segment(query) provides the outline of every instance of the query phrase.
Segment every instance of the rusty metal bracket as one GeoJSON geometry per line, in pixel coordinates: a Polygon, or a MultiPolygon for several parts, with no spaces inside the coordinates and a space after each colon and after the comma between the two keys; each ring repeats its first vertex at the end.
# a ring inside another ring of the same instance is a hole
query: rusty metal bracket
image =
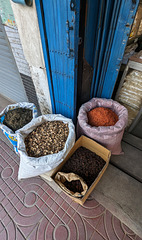
{"type": "Polygon", "coordinates": [[[70,48],[70,30],[73,30],[73,26],[69,26],[69,22],[67,19],[66,24],[66,31],[67,35],[66,39],[67,45],[67,56],[70,57],[74,55],[70,54],[72,52],[73,54],[74,50],[70,48]]]}

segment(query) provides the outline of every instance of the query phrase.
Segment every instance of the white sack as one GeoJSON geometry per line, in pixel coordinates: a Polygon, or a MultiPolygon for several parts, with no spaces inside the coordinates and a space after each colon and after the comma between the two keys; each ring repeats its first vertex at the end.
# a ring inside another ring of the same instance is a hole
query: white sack
{"type": "Polygon", "coordinates": [[[75,130],[74,125],[71,119],[65,117],[59,114],[46,114],[48,115],[43,115],[35,119],[34,119],[28,124],[22,128],[21,128],[17,134],[18,144],[18,151],[20,155],[20,163],[18,175],[18,180],[25,178],[28,178],[36,176],[47,172],[53,169],[59,165],[62,162],[73,146],[75,142],[75,130]],[[68,123],[69,130],[69,134],[67,139],[65,145],[64,149],[55,154],[51,154],[44,156],[36,158],[34,157],[29,157],[27,154],[25,145],[24,141],[25,137],[37,127],[46,121],[63,121],[64,123],[68,123]]]}
{"type": "Polygon", "coordinates": [[[10,128],[3,124],[4,118],[5,118],[5,114],[10,110],[16,109],[19,108],[24,108],[32,110],[33,119],[34,118],[38,117],[37,116],[37,110],[36,106],[32,103],[24,102],[20,102],[18,103],[9,105],[3,109],[3,110],[0,114],[0,127],[2,130],[5,136],[6,136],[13,146],[14,149],[17,154],[18,154],[17,145],[17,133],[19,130],[19,129],[14,133],[10,128]]]}

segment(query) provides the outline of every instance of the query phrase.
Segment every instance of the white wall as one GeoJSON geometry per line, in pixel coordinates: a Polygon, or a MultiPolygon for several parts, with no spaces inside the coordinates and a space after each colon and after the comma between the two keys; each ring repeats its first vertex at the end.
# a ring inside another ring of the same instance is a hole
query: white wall
{"type": "Polygon", "coordinates": [[[35,87],[38,99],[42,113],[45,114],[51,112],[51,103],[49,89],[46,73],[46,70],[44,61],[42,48],[40,35],[37,16],[35,4],[35,1],[33,0],[33,7],[23,6],[24,5],[13,3],[11,0],[11,4],[14,14],[20,37],[25,57],[30,67],[31,76],[33,80],[35,87]]]}

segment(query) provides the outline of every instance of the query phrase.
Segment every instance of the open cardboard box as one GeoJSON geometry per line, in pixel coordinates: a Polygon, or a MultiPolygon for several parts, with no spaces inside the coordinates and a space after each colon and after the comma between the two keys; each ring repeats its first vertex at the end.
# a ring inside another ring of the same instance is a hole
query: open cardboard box
{"type": "Polygon", "coordinates": [[[65,192],[62,188],[62,192],[63,191],[76,202],[82,205],[83,205],[86,200],[97,184],[103,175],[106,170],[108,166],[111,154],[111,152],[99,144],[92,140],[84,136],[81,136],[76,142],[75,144],[69,153],[60,165],[54,170],[52,175],[51,177],[55,183],[54,178],[57,172],[59,172],[62,168],[65,163],[73,154],[80,146],[81,148],[81,146],[86,148],[100,156],[102,158],[103,158],[106,163],[103,168],[100,172],[99,174],[92,184],[88,189],[85,195],[81,198],[77,198],[73,197],[65,192]]]}

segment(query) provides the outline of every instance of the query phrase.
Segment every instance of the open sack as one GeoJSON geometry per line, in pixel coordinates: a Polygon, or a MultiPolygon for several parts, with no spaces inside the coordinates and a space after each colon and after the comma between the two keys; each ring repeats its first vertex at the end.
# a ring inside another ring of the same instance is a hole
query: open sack
{"type": "Polygon", "coordinates": [[[81,177],[76,174],[72,173],[70,173],[58,172],[55,176],[55,178],[54,178],[57,184],[66,192],[70,195],[74,197],[83,197],[86,193],[88,189],[88,186],[87,185],[81,177]],[[77,179],[80,183],[82,187],[82,192],[80,193],[76,191],[77,192],[74,192],[70,190],[65,186],[65,182],[67,181],[68,182],[76,181],[77,179]]]}
{"type": "Polygon", "coordinates": [[[124,130],[127,125],[128,119],[128,112],[126,108],[117,102],[110,99],[94,98],[87,102],[87,103],[83,104],[79,110],[77,126],[77,137],[80,137],[81,135],[85,135],[91,138],[101,144],[105,147],[110,150],[112,154],[117,155],[121,154],[122,153],[121,142],[123,136],[124,130]],[[88,124],[88,121],[87,112],[96,107],[103,107],[108,108],[115,112],[117,115],[119,119],[114,126],[101,126],[97,127],[93,126],[93,127],[88,124]]]}
{"type": "Polygon", "coordinates": [[[43,115],[35,119],[34,119],[28,124],[18,131],[17,135],[18,143],[18,151],[20,155],[20,163],[18,175],[18,180],[25,178],[28,178],[40,175],[49,171],[50,171],[56,167],[62,162],[73,146],[75,142],[75,130],[74,125],[71,119],[65,117],[59,114],[46,114],[48,115],[43,115]],[[27,135],[33,131],[36,127],[47,121],[61,121],[66,124],[68,124],[69,132],[65,145],[63,149],[57,153],[49,154],[44,156],[38,157],[31,157],[27,154],[25,145],[24,140],[27,135]]]}
{"type": "Polygon", "coordinates": [[[17,145],[17,133],[19,130],[18,128],[18,130],[14,132],[13,131],[13,130],[8,127],[7,126],[3,124],[5,117],[5,115],[8,111],[13,110],[17,108],[24,108],[32,110],[32,117],[35,118],[37,117],[37,110],[36,106],[32,103],[24,102],[20,102],[18,103],[9,105],[5,108],[3,110],[0,114],[0,127],[2,130],[5,136],[6,136],[13,146],[14,149],[17,154],[18,154],[17,145]]]}

